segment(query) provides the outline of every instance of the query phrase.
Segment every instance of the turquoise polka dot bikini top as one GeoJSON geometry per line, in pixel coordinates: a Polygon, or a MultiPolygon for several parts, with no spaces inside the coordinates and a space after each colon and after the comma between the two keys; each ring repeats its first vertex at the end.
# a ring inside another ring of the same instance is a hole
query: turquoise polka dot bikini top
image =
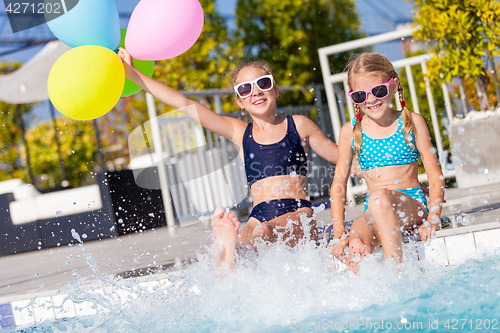
{"type": "MultiPolygon", "coordinates": [[[[379,139],[375,139],[368,137],[362,129],[362,143],[360,152],[358,155],[357,154],[361,170],[364,171],[380,167],[395,165],[402,165],[411,164],[417,161],[420,155],[415,145],[415,138],[411,131],[408,135],[408,141],[412,143],[414,147],[409,146],[404,139],[403,125],[400,112],[398,123],[398,127],[395,133],[387,138],[379,139]]],[[[355,117],[351,122],[354,128],[356,121],[355,117]]],[[[354,138],[352,144],[352,148],[354,151],[354,138]]]]}

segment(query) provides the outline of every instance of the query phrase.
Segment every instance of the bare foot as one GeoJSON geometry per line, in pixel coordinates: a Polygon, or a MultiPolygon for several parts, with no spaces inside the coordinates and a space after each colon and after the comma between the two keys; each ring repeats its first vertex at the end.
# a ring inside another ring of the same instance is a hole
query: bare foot
{"type": "Polygon", "coordinates": [[[212,227],[215,240],[214,245],[218,254],[217,263],[220,267],[229,264],[230,268],[234,267],[235,251],[235,247],[238,235],[238,230],[240,226],[240,223],[236,217],[230,212],[225,212],[224,209],[219,207],[214,212],[212,227]]]}

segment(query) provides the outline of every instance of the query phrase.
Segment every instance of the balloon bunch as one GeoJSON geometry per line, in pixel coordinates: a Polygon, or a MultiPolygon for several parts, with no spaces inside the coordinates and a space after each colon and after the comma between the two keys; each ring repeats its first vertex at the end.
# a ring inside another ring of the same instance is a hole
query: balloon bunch
{"type": "Polygon", "coordinates": [[[120,29],[118,10],[114,0],[79,0],[75,7],[55,19],[47,20],[48,25],[54,35],[64,43],[73,48],[65,53],[54,63],[48,78],[48,88],[49,96],[56,109],[69,118],[80,120],[88,120],[100,117],[113,108],[121,97],[129,96],[138,92],[141,88],[125,78],[124,66],[115,51],[120,47],[126,47],[134,60],[134,66],[143,73],[151,77],[154,69],[154,61],[173,58],[187,51],[197,40],[203,27],[203,10],[198,0],[141,0],[135,8],[130,18],[127,29],[120,29]]]}

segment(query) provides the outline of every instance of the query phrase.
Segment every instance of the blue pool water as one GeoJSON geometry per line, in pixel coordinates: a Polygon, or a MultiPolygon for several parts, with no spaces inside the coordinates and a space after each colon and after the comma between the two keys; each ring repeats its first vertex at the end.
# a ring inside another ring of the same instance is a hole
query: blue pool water
{"type": "MultiPolygon", "coordinates": [[[[250,255],[240,259],[238,269],[229,274],[222,269],[214,270],[208,255],[199,255],[199,261],[191,266],[180,276],[171,278],[171,286],[151,293],[132,291],[132,279],[129,289],[132,296],[124,297],[119,304],[106,296],[97,300],[105,310],[98,315],[56,322],[47,322],[17,331],[30,332],[291,332],[299,331],[324,332],[444,332],[460,331],[500,332],[500,255],[496,254],[468,261],[460,266],[443,268],[409,258],[399,268],[376,257],[366,259],[360,265],[360,273],[356,276],[351,273],[337,273],[326,247],[318,249],[311,244],[303,244],[292,251],[284,246],[267,247],[261,244],[258,257],[250,255]]],[[[75,288],[71,297],[75,299],[95,298],[75,288]]],[[[12,333],[16,329],[0,330],[12,333]]]]}

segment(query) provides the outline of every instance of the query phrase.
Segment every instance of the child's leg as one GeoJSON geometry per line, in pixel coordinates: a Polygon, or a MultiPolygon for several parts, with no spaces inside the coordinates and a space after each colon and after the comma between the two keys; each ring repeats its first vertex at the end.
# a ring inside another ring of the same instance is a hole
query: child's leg
{"type": "Polygon", "coordinates": [[[304,207],[292,212],[284,214],[268,222],[261,222],[255,218],[251,217],[248,220],[245,226],[240,230],[237,241],[240,243],[253,243],[256,238],[261,238],[267,241],[274,242],[280,238],[286,241],[288,245],[292,247],[295,246],[298,240],[305,236],[301,221],[301,217],[309,223],[310,234],[311,240],[317,240],[318,236],[316,222],[312,219],[313,213],[310,208],[304,207]],[[289,224],[290,219],[292,221],[291,228],[288,228],[289,224]]]}
{"type": "Polygon", "coordinates": [[[373,229],[382,246],[383,251],[385,258],[392,257],[398,263],[402,260],[402,231],[410,229],[421,224],[426,216],[421,203],[407,195],[400,192],[389,190],[381,189],[372,192],[368,201],[368,208],[373,218],[373,229]]]}
{"type": "Polygon", "coordinates": [[[381,244],[376,236],[375,238],[375,232],[372,227],[373,219],[369,211],[365,211],[362,215],[357,218],[353,223],[350,230],[349,241],[349,269],[356,273],[359,261],[367,255],[373,253],[373,250],[381,244]]]}
{"type": "MultiPolygon", "coordinates": [[[[244,227],[240,230],[237,241],[240,243],[250,243],[255,238],[253,234],[256,227],[260,225],[261,223],[259,220],[253,217],[250,217],[244,227]]],[[[267,232],[266,233],[262,235],[266,238],[272,236],[272,232],[271,234],[267,232]]],[[[261,231],[265,231],[269,228],[265,228],[261,231]]]]}
{"type": "Polygon", "coordinates": [[[291,247],[295,246],[300,239],[304,237],[304,233],[305,231],[302,224],[303,221],[308,224],[307,227],[310,239],[316,241],[318,238],[318,234],[316,222],[313,217],[313,213],[312,208],[304,207],[295,211],[288,213],[282,215],[266,223],[262,223],[262,225],[266,225],[273,230],[274,237],[270,241],[275,241],[279,239],[282,239],[291,247]]]}
{"type": "Polygon", "coordinates": [[[240,223],[236,217],[230,212],[226,212],[221,208],[217,208],[214,212],[214,217],[212,225],[215,240],[214,245],[217,252],[216,260],[219,266],[224,266],[228,264],[232,268],[234,265],[236,243],[246,243],[253,245],[256,238],[261,238],[267,241],[275,242],[280,237],[291,247],[295,246],[299,240],[304,236],[304,230],[302,226],[301,215],[309,224],[310,236],[312,240],[317,240],[318,236],[316,222],[312,219],[313,213],[311,208],[305,207],[293,212],[284,214],[268,222],[261,223],[256,218],[251,217],[243,228],[238,232],[240,223]],[[293,221],[291,227],[287,227],[289,220],[293,221]]]}
{"type": "Polygon", "coordinates": [[[272,219],[266,222],[261,222],[258,218],[250,217],[244,228],[240,231],[238,242],[247,243],[252,243],[257,238],[261,238],[267,241],[274,242],[280,239],[284,240],[290,246],[295,246],[298,240],[304,237],[304,233],[303,222],[308,224],[307,229],[311,239],[316,241],[318,237],[316,224],[313,218],[313,212],[311,208],[307,207],[302,207],[297,209],[294,205],[290,206],[291,211],[273,218],[272,216],[275,212],[272,205],[268,208],[264,209],[264,214],[256,214],[257,217],[263,215],[267,218],[271,217],[272,219]],[[270,215],[269,210],[273,212],[270,215]]]}

